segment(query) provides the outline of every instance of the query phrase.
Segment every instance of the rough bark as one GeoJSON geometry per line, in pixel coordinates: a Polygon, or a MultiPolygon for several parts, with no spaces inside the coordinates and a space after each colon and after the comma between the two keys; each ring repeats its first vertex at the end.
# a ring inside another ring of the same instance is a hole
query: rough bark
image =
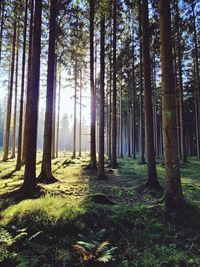
{"type": "Polygon", "coordinates": [[[38,109],[39,90],[40,76],[40,64],[41,42],[41,26],[42,4],[42,0],[37,0],[35,3],[34,24],[33,35],[33,45],[31,59],[31,66],[30,81],[29,96],[27,99],[27,107],[28,105],[27,114],[27,119],[25,127],[26,128],[25,135],[26,140],[27,144],[25,152],[25,158],[26,160],[25,165],[24,182],[22,186],[23,192],[27,193],[31,192],[36,186],[36,155],[37,133],[38,109]]]}
{"type": "Polygon", "coordinates": [[[3,161],[7,161],[8,159],[9,148],[10,130],[11,117],[12,101],[13,91],[14,73],[15,62],[16,46],[16,36],[17,24],[16,19],[15,19],[13,27],[14,28],[13,31],[12,50],[11,68],[10,77],[10,84],[9,88],[7,104],[6,117],[6,126],[5,133],[4,150],[3,161]]]}
{"type": "Polygon", "coordinates": [[[59,85],[58,96],[58,100],[57,115],[57,126],[56,141],[56,159],[58,156],[58,151],[59,147],[58,149],[59,143],[59,135],[60,119],[60,102],[61,86],[61,68],[59,71],[59,85]]]}
{"type": "Polygon", "coordinates": [[[91,112],[91,118],[90,139],[90,165],[92,169],[96,169],[96,95],[94,83],[94,8],[95,8],[94,4],[94,0],[90,0],[89,2],[90,8],[90,82],[91,102],[91,108],[90,106],[91,112]]]}
{"type": "Polygon", "coordinates": [[[160,0],[160,24],[161,54],[162,83],[162,105],[163,127],[164,150],[165,172],[165,193],[164,198],[166,206],[172,208],[179,207],[182,203],[182,192],[180,176],[180,171],[178,155],[176,125],[175,102],[174,78],[173,75],[173,59],[172,55],[171,32],[171,21],[170,0],[160,0]]]}
{"type": "Polygon", "coordinates": [[[52,173],[51,164],[52,142],[53,117],[54,98],[55,82],[55,65],[56,57],[55,52],[56,30],[57,5],[57,0],[51,0],[50,6],[49,35],[48,61],[47,80],[46,106],[45,118],[44,137],[43,150],[43,154],[41,172],[38,178],[39,182],[48,183],[52,183],[56,181],[52,173]]]}
{"type": "Polygon", "coordinates": [[[144,82],[144,92],[145,114],[145,119],[146,141],[146,146],[147,168],[147,185],[153,187],[159,188],[160,186],[157,177],[155,157],[154,143],[153,120],[152,96],[151,71],[150,52],[149,40],[150,34],[148,12],[148,2],[147,0],[143,0],[142,3],[142,52],[143,60],[144,82]]]}
{"type": "Polygon", "coordinates": [[[101,16],[100,29],[101,27],[100,34],[100,101],[99,106],[100,104],[99,117],[99,148],[98,167],[98,174],[99,178],[103,178],[105,177],[104,160],[104,97],[105,99],[104,92],[104,87],[105,67],[105,22],[105,18],[103,14],[101,16]]]}
{"type": "Polygon", "coordinates": [[[112,102],[112,126],[111,130],[112,138],[112,143],[111,150],[112,148],[111,159],[111,166],[114,168],[118,167],[117,166],[117,155],[116,151],[117,145],[116,146],[117,138],[117,123],[116,104],[117,90],[116,86],[116,82],[117,76],[116,78],[117,73],[116,58],[116,20],[117,13],[116,9],[116,0],[114,0],[113,3],[113,83],[112,102]]]}
{"type": "Polygon", "coordinates": [[[26,0],[25,7],[24,23],[23,36],[23,43],[22,62],[22,70],[21,87],[20,106],[19,116],[19,120],[18,139],[18,144],[17,157],[16,170],[20,170],[21,169],[22,159],[22,135],[23,119],[23,115],[24,111],[23,107],[24,103],[24,94],[25,76],[26,58],[26,45],[27,27],[27,23],[28,5],[28,0],[26,0]]]}

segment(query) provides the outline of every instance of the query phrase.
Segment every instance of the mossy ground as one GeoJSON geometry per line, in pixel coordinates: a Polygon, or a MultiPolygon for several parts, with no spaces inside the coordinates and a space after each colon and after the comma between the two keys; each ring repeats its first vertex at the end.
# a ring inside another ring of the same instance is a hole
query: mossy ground
{"type": "MultiPolygon", "coordinates": [[[[163,204],[159,204],[159,200],[162,196],[162,192],[157,192],[144,187],[146,176],[146,165],[138,165],[138,161],[127,158],[119,160],[119,167],[113,171],[108,164],[106,169],[108,179],[99,181],[95,174],[86,168],[89,159],[87,154],[80,158],[71,160],[69,153],[61,153],[59,157],[53,161],[53,174],[60,181],[51,185],[40,185],[40,192],[36,192],[30,199],[22,199],[16,196],[12,192],[20,187],[23,181],[23,170],[14,173],[15,160],[10,160],[6,163],[0,162],[0,207],[1,211],[0,218],[0,266],[65,266],[70,267],[81,266],[79,258],[72,246],[79,240],[89,242],[97,241],[101,242],[109,240],[112,246],[118,247],[115,257],[116,261],[111,262],[113,267],[155,266],[200,266],[200,212],[199,208],[200,200],[200,162],[191,158],[188,164],[181,171],[184,195],[190,205],[187,209],[170,213],[165,210],[163,204]],[[115,205],[97,204],[89,196],[100,193],[105,194],[115,205]]],[[[164,184],[164,169],[159,162],[157,167],[160,184],[164,184]]],[[[41,164],[41,153],[38,154],[37,174],[39,175],[41,164]]]]}

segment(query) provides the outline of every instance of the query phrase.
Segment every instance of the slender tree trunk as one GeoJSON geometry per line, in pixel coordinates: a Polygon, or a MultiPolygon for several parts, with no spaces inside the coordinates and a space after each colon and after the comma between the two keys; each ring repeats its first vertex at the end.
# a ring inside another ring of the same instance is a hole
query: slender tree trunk
{"type": "Polygon", "coordinates": [[[54,84],[53,101],[53,105],[52,110],[53,108],[52,117],[52,141],[51,158],[54,159],[55,159],[55,136],[56,130],[55,132],[56,118],[56,98],[57,82],[57,56],[55,53],[54,68],[55,68],[54,73],[54,84]]]}
{"type": "Polygon", "coordinates": [[[24,100],[24,91],[25,75],[26,57],[26,44],[27,28],[27,24],[28,6],[28,0],[26,0],[25,7],[24,25],[23,36],[23,43],[22,62],[22,69],[21,88],[20,104],[19,119],[19,123],[18,140],[18,144],[17,157],[16,170],[20,170],[21,169],[22,159],[22,134],[23,120],[23,116],[24,108],[23,110],[24,100]]]}
{"type": "Polygon", "coordinates": [[[16,131],[17,113],[17,104],[18,86],[18,70],[19,52],[19,23],[18,21],[17,37],[16,54],[15,72],[15,89],[14,106],[14,112],[13,121],[12,138],[12,151],[11,158],[15,158],[16,142],[16,131]]]}
{"type": "Polygon", "coordinates": [[[162,80],[162,100],[163,114],[162,112],[163,120],[163,128],[164,148],[165,170],[165,195],[164,197],[166,206],[173,208],[177,207],[181,205],[183,200],[182,196],[182,192],[180,176],[180,171],[178,155],[176,124],[175,103],[174,98],[175,100],[174,80],[173,75],[173,59],[172,55],[171,34],[171,21],[170,0],[160,0],[160,28],[161,50],[161,58],[162,80]]]}
{"type": "Polygon", "coordinates": [[[101,14],[101,18],[100,27],[101,28],[100,33],[100,99],[99,122],[99,149],[98,168],[98,174],[99,178],[103,178],[105,177],[104,160],[104,87],[105,67],[105,22],[105,18],[103,14],[101,14]]]}
{"type": "Polygon", "coordinates": [[[147,171],[148,169],[147,178],[147,185],[152,187],[159,188],[160,188],[160,185],[157,179],[156,164],[155,159],[154,142],[153,123],[153,119],[152,96],[151,73],[150,53],[149,46],[149,36],[150,36],[148,12],[148,0],[143,0],[142,3],[142,52],[143,56],[144,76],[144,91],[145,113],[145,120],[146,140],[146,144],[147,166],[147,171]]]}
{"type": "Polygon", "coordinates": [[[195,67],[196,73],[195,71],[196,81],[196,104],[196,123],[197,121],[196,128],[196,134],[197,156],[199,160],[200,158],[200,128],[199,124],[200,120],[200,79],[199,66],[198,51],[197,34],[196,24],[195,15],[195,5],[193,2],[192,6],[193,20],[194,38],[194,43],[195,55],[194,59],[195,63],[195,67]]]}
{"type": "Polygon", "coordinates": [[[33,45],[31,57],[31,66],[30,81],[29,96],[27,99],[27,107],[28,105],[27,114],[27,119],[25,127],[26,129],[25,133],[26,135],[26,140],[27,144],[25,152],[25,158],[26,160],[25,165],[24,182],[22,188],[26,194],[30,192],[36,187],[36,157],[37,135],[38,108],[39,93],[40,73],[40,63],[41,41],[41,26],[42,4],[42,0],[36,0],[35,5],[33,39],[33,45]]]}
{"type": "Polygon", "coordinates": [[[91,126],[90,133],[91,137],[90,144],[90,164],[92,169],[96,169],[96,95],[94,83],[94,0],[90,0],[89,2],[90,8],[90,81],[91,101],[91,126]]]}
{"type": "Polygon", "coordinates": [[[142,164],[146,164],[144,154],[144,130],[143,123],[144,125],[143,110],[143,71],[142,54],[142,36],[141,38],[142,32],[142,8],[140,3],[139,10],[139,26],[140,44],[140,93],[139,97],[140,105],[140,162],[138,163],[142,164]]]}
{"type": "Polygon", "coordinates": [[[31,72],[31,62],[32,54],[33,36],[33,29],[34,11],[34,0],[31,0],[31,6],[30,23],[29,36],[28,61],[27,82],[26,101],[26,105],[24,109],[25,110],[23,127],[22,128],[22,137],[23,135],[22,142],[22,150],[23,148],[22,155],[22,162],[24,163],[26,159],[25,158],[25,152],[27,148],[28,144],[26,138],[27,134],[26,133],[27,128],[26,130],[25,125],[29,124],[28,111],[28,107],[29,109],[28,103],[30,102],[29,97],[30,88],[31,72]]]}
{"type": "Polygon", "coordinates": [[[1,59],[2,45],[3,32],[4,28],[4,21],[5,13],[4,15],[5,11],[5,0],[2,0],[1,3],[1,20],[0,35],[0,61],[1,63],[1,59]]]}
{"type": "Polygon", "coordinates": [[[182,70],[182,58],[180,44],[181,40],[180,39],[180,20],[179,15],[178,4],[177,0],[176,1],[176,16],[177,34],[177,40],[178,58],[178,66],[179,84],[179,104],[180,122],[180,134],[181,152],[181,158],[183,162],[187,162],[186,146],[185,137],[185,125],[183,112],[184,108],[183,95],[183,89],[182,70]]]}
{"type": "Polygon", "coordinates": [[[58,153],[59,139],[59,135],[60,119],[60,102],[61,86],[61,68],[59,71],[59,87],[58,96],[58,100],[57,115],[57,127],[56,142],[56,158],[58,157],[58,153]]]}
{"type": "Polygon", "coordinates": [[[77,120],[76,121],[77,100],[77,58],[75,59],[74,74],[74,78],[75,84],[74,91],[75,89],[74,94],[74,116],[73,131],[73,153],[72,158],[76,158],[76,133],[77,135],[76,130],[76,126],[77,120]]]}
{"type": "Polygon", "coordinates": [[[82,147],[82,69],[81,67],[80,74],[80,94],[79,96],[80,100],[79,115],[79,157],[81,157],[82,147]]]}
{"type": "Polygon", "coordinates": [[[132,35],[132,151],[133,159],[136,159],[136,136],[135,132],[136,124],[136,90],[135,73],[135,49],[134,44],[135,46],[134,33],[134,26],[132,25],[133,30],[132,35]]]}
{"type": "Polygon", "coordinates": [[[116,19],[117,13],[116,9],[117,9],[116,5],[116,0],[114,0],[113,3],[113,82],[112,105],[112,130],[111,128],[112,134],[112,145],[111,162],[111,166],[116,169],[117,165],[116,144],[117,134],[116,127],[117,127],[116,123],[117,124],[116,100],[117,94],[116,82],[117,68],[116,63],[117,65],[116,58],[116,19]]]}
{"type": "Polygon", "coordinates": [[[11,116],[12,102],[13,88],[14,74],[15,60],[16,46],[15,48],[16,40],[16,30],[17,26],[16,19],[15,19],[13,27],[14,27],[13,33],[12,50],[11,70],[10,82],[10,86],[8,94],[7,108],[6,115],[6,124],[5,137],[4,150],[3,161],[7,161],[8,160],[9,146],[10,128],[11,116]]]}
{"type": "Polygon", "coordinates": [[[121,75],[121,80],[120,95],[120,132],[119,130],[120,134],[120,158],[123,158],[123,107],[122,92],[122,72],[121,75]]]}
{"type": "MultiPolygon", "coordinates": [[[[110,82],[109,95],[109,145],[108,152],[109,150],[108,155],[109,159],[111,160],[111,146],[112,140],[111,129],[111,125],[112,115],[111,117],[112,111],[112,48],[110,48],[109,59],[109,65],[110,73],[109,78],[110,82]]],[[[111,44],[112,42],[112,31],[111,33],[111,44]]]]}
{"type": "Polygon", "coordinates": [[[50,183],[57,181],[54,177],[52,173],[51,164],[52,142],[53,117],[54,98],[55,82],[55,72],[56,70],[55,65],[56,57],[55,50],[56,32],[56,28],[57,6],[57,0],[51,0],[50,5],[50,19],[49,26],[50,24],[49,39],[48,61],[47,80],[47,86],[46,105],[45,122],[44,135],[43,152],[42,165],[41,172],[39,178],[39,182],[50,183]]]}

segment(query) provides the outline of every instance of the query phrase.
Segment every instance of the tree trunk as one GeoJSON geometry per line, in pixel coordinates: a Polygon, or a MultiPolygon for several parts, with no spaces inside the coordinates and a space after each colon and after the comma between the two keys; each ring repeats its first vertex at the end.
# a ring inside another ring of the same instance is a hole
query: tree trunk
{"type": "Polygon", "coordinates": [[[147,167],[147,185],[152,187],[159,188],[160,188],[160,185],[157,179],[156,164],[155,159],[154,140],[153,123],[153,119],[152,96],[151,73],[150,53],[149,46],[149,38],[150,34],[148,12],[148,2],[147,0],[143,0],[142,3],[142,49],[143,59],[144,81],[144,92],[145,114],[145,119],[146,141],[146,145],[147,167]]]}
{"type": "Polygon", "coordinates": [[[120,94],[120,132],[119,130],[120,136],[120,158],[123,158],[123,107],[122,92],[122,72],[121,75],[121,79],[120,94]]]}
{"type": "Polygon", "coordinates": [[[100,104],[99,117],[99,149],[98,168],[98,174],[99,178],[103,178],[105,177],[104,160],[104,87],[105,67],[105,22],[105,18],[103,14],[101,14],[100,31],[100,101],[99,106],[100,104]]]}
{"type": "Polygon", "coordinates": [[[31,0],[31,11],[30,20],[29,39],[28,60],[27,83],[26,100],[25,104],[26,103],[24,110],[25,110],[23,127],[22,130],[22,150],[23,148],[22,155],[22,162],[24,163],[26,159],[25,158],[25,152],[27,148],[28,144],[26,138],[27,134],[25,133],[26,131],[25,124],[26,126],[29,122],[28,121],[29,119],[27,113],[28,115],[28,108],[29,108],[27,103],[29,103],[30,102],[29,97],[30,88],[31,72],[31,60],[32,54],[33,36],[33,29],[34,11],[34,0],[31,0]]]}
{"type": "Polygon", "coordinates": [[[22,159],[22,135],[23,119],[23,115],[24,109],[23,111],[24,99],[24,91],[25,75],[26,57],[26,43],[27,27],[27,23],[28,5],[28,0],[26,0],[25,7],[24,25],[23,36],[23,43],[22,62],[22,70],[21,87],[20,106],[19,117],[19,121],[18,140],[18,144],[17,157],[16,170],[20,170],[21,169],[22,159]]]}
{"type": "Polygon", "coordinates": [[[50,27],[49,34],[49,40],[48,59],[47,82],[46,106],[45,120],[44,135],[43,152],[42,165],[41,172],[39,178],[39,182],[50,183],[57,181],[53,176],[51,168],[51,162],[52,144],[52,140],[53,118],[54,97],[55,83],[55,65],[56,57],[55,50],[56,32],[56,28],[57,6],[57,0],[51,0],[50,5],[50,12],[49,29],[50,27]]]}
{"type": "Polygon", "coordinates": [[[143,71],[142,54],[142,8],[140,3],[139,10],[139,26],[140,44],[140,78],[140,93],[139,97],[140,105],[140,162],[138,163],[142,164],[146,164],[144,154],[144,130],[143,123],[144,125],[143,111],[143,71]]]}
{"type": "Polygon", "coordinates": [[[4,15],[5,7],[5,0],[2,0],[1,3],[2,7],[1,5],[1,21],[0,36],[0,61],[1,63],[1,59],[2,45],[3,30],[4,28],[4,19],[5,13],[4,15]]]}
{"type": "Polygon", "coordinates": [[[180,22],[178,6],[178,4],[177,0],[176,1],[176,19],[175,23],[177,27],[177,40],[178,58],[178,65],[179,83],[179,104],[180,122],[180,134],[181,152],[181,158],[183,162],[187,162],[186,146],[185,137],[185,125],[183,113],[184,108],[183,97],[183,89],[182,70],[182,59],[180,43],[181,42],[180,37],[180,25],[179,27],[180,22]]]}
{"type": "Polygon", "coordinates": [[[161,50],[161,58],[162,80],[162,89],[163,127],[164,148],[165,170],[165,195],[164,197],[166,206],[173,208],[177,207],[181,205],[183,200],[182,196],[182,192],[180,176],[180,171],[178,155],[177,138],[176,127],[175,100],[174,80],[173,75],[173,59],[172,55],[171,34],[171,21],[170,0],[160,0],[160,28],[161,50]]]}
{"type": "Polygon", "coordinates": [[[76,130],[76,126],[77,120],[76,121],[77,100],[77,58],[75,59],[74,74],[74,79],[75,83],[74,92],[74,116],[73,131],[73,153],[72,158],[76,158],[76,133],[77,135],[76,130]]]}
{"type": "Polygon", "coordinates": [[[14,29],[13,32],[12,51],[11,69],[10,78],[10,84],[9,88],[7,104],[6,119],[6,124],[5,137],[4,150],[3,161],[8,161],[9,145],[10,130],[11,116],[12,103],[13,87],[14,76],[15,58],[15,54],[16,46],[15,48],[16,40],[16,27],[17,29],[16,17],[13,25],[14,29]]]}
{"type": "Polygon", "coordinates": [[[12,149],[11,158],[15,158],[16,142],[16,130],[17,112],[17,103],[18,85],[18,73],[19,49],[19,30],[19,23],[18,21],[17,37],[16,54],[15,71],[15,90],[14,107],[13,125],[12,134],[12,149]]]}
{"type": "Polygon", "coordinates": [[[52,116],[52,141],[51,158],[54,159],[55,159],[55,136],[56,130],[55,132],[56,118],[56,98],[57,82],[57,56],[55,53],[54,58],[55,56],[54,65],[54,69],[55,67],[54,74],[54,83],[53,100],[53,104],[52,111],[53,109],[52,116]]]}
{"type": "Polygon", "coordinates": [[[192,6],[193,20],[194,37],[194,41],[195,57],[194,56],[195,65],[196,87],[196,123],[197,121],[196,128],[196,137],[197,155],[198,159],[200,159],[200,128],[199,124],[200,120],[200,82],[199,65],[198,52],[197,37],[197,33],[195,15],[195,5],[193,2],[192,6]]]}
{"type": "Polygon", "coordinates": [[[60,102],[61,86],[61,67],[60,65],[59,76],[59,87],[58,96],[58,100],[57,115],[57,127],[56,142],[56,158],[58,157],[58,153],[59,139],[59,135],[60,119],[60,102]]]}
{"type": "Polygon", "coordinates": [[[90,133],[91,137],[90,144],[90,165],[92,169],[96,169],[96,95],[94,83],[94,0],[90,0],[89,2],[90,8],[90,81],[91,101],[91,126],[90,133]]]}
{"type": "Polygon", "coordinates": [[[79,157],[81,157],[82,143],[82,69],[81,67],[80,74],[80,94],[79,96],[80,100],[79,115],[79,157]]]}
{"type": "Polygon", "coordinates": [[[112,148],[111,159],[111,164],[112,168],[116,168],[117,166],[116,143],[117,135],[116,127],[117,127],[116,123],[117,123],[116,104],[116,98],[117,94],[116,81],[117,70],[116,61],[116,17],[117,13],[116,9],[116,0],[114,0],[113,3],[113,82],[112,105],[112,130],[111,128],[112,134],[112,145],[111,150],[112,148]]]}
{"type": "Polygon", "coordinates": [[[37,135],[38,108],[39,93],[40,73],[40,63],[41,41],[41,26],[42,4],[42,0],[36,0],[35,5],[33,39],[33,44],[31,56],[31,66],[30,81],[29,96],[27,99],[27,107],[28,105],[27,114],[27,118],[25,128],[26,140],[27,144],[25,152],[25,158],[26,160],[25,165],[24,182],[22,188],[26,194],[30,192],[36,187],[36,157],[37,135]]]}

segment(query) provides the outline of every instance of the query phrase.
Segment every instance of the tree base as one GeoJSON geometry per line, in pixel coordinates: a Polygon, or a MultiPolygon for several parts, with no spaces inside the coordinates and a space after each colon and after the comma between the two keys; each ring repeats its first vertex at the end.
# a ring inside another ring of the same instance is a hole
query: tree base
{"type": "Polygon", "coordinates": [[[58,182],[58,181],[52,174],[50,175],[49,175],[42,173],[38,176],[37,180],[37,184],[38,183],[50,184],[58,182]]]}
{"type": "Polygon", "coordinates": [[[147,181],[145,185],[145,186],[150,188],[153,189],[158,190],[159,191],[163,189],[159,182],[156,180],[154,181],[147,181]]]}
{"type": "Polygon", "coordinates": [[[140,165],[146,165],[147,164],[145,160],[142,160],[137,163],[140,165]]]}

